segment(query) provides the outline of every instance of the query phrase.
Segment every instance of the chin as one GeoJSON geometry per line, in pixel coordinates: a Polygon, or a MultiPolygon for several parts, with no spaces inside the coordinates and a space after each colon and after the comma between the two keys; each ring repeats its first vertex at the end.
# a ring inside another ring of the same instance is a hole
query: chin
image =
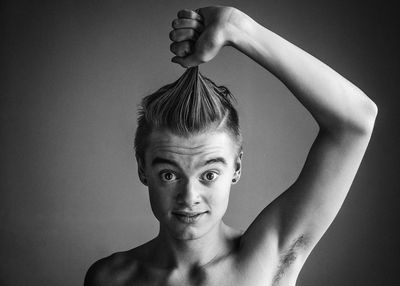
{"type": "Polygon", "coordinates": [[[191,228],[192,227],[187,227],[183,229],[173,229],[171,234],[172,236],[173,237],[178,240],[195,240],[200,238],[205,235],[206,232],[204,230],[191,228]]]}
{"type": "Polygon", "coordinates": [[[191,233],[188,233],[190,234],[184,233],[186,234],[179,234],[175,236],[175,239],[184,241],[195,240],[201,237],[202,236],[191,233]]]}
{"type": "Polygon", "coordinates": [[[178,240],[186,241],[199,239],[205,236],[213,231],[215,225],[208,224],[206,225],[201,225],[203,226],[198,225],[194,226],[186,225],[188,226],[174,226],[173,229],[170,229],[171,236],[178,240]]]}
{"type": "Polygon", "coordinates": [[[209,233],[213,231],[213,230],[217,225],[213,222],[214,220],[209,218],[209,212],[201,217],[194,221],[188,221],[184,219],[178,219],[174,216],[170,217],[161,224],[165,227],[161,227],[164,231],[168,232],[170,237],[172,237],[177,240],[186,241],[199,239],[203,237],[209,233]]]}

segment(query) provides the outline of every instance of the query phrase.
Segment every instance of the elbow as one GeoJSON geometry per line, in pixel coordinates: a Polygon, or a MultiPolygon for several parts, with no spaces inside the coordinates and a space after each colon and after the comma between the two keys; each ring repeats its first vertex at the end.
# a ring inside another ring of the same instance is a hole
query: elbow
{"type": "Polygon", "coordinates": [[[344,110],[343,119],[344,119],[341,124],[341,130],[348,134],[363,136],[371,136],[374,128],[375,122],[378,112],[378,108],[374,101],[369,98],[363,91],[357,90],[346,96],[348,100],[346,103],[347,108],[344,110]]]}
{"type": "Polygon", "coordinates": [[[350,134],[358,136],[367,137],[371,136],[374,128],[375,122],[378,112],[378,107],[372,100],[362,93],[360,97],[356,97],[358,100],[348,102],[347,108],[343,109],[333,122],[335,122],[323,127],[320,124],[320,128],[324,129],[330,133],[334,135],[338,135],[341,137],[344,135],[350,135],[350,134]]]}
{"type": "Polygon", "coordinates": [[[360,117],[362,118],[361,123],[358,129],[363,133],[369,135],[372,133],[377,115],[378,113],[378,108],[374,101],[365,96],[366,100],[360,113],[360,117]]]}

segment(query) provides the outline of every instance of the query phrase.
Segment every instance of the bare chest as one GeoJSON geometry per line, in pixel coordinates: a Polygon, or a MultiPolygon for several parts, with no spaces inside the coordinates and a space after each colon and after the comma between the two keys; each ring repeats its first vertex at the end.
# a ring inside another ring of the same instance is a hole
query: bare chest
{"type": "Polygon", "coordinates": [[[274,268],[269,271],[259,271],[256,269],[246,269],[228,262],[208,267],[193,268],[187,273],[172,272],[168,273],[151,273],[151,272],[139,274],[132,285],[155,286],[243,286],[247,285],[258,286],[279,286],[283,285],[288,286],[295,286],[297,276],[291,275],[289,273],[278,280],[276,280],[274,268]]]}

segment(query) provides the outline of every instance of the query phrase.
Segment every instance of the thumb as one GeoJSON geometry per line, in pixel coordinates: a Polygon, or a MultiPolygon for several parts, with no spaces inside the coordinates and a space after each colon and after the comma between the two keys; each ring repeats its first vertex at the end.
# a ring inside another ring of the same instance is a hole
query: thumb
{"type": "Polygon", "coordinates": [[[188,68],[196,66],[197,66],[201,63],[198,61],[197,61],[193,55],[189,55],[185,57],[180,57],[176,56],[171,59],[171,62],[176,63],[180,65],[184,68],[188,68]]]}

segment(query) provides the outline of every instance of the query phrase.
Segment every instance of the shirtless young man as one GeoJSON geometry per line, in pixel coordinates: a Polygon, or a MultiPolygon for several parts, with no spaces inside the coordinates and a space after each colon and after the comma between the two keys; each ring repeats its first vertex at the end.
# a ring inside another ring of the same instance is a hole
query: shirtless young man
{"type": "MultiPolygon", "coordinates": [[[[85,280],[85,286],[116,285],[264,285],[294,285],[305,260],[327,229],[337,214],[348,192],[369,142],[378,108],[362,91],[326,65],[256,22],[243,12],[231,7],[206,7],[195,11],[181,10],[173,23],[171,51],[176,55],[172,61],[184,67],[193,67],[213,59],[224,46],[232,46],[255,61],[282,81],[313,116],[319,125],[319,131],[300,174],[295,183],[264,209],[246,231],[242,233],[224,224],[222,218],[227,208],[231,184],[239,180],[242,160],[240,136],[225,119],[205,127],[200,131],[183,136],[171,131],[166,122],[162,123],[164,128],[152,128],[145,140],[143,154],[138,156],[139,176],[142,182],[148,186],[152,209],[160,225],[158,236],[149,242],[126,252],[116,253],[93,264],[88,271],[85,280]]],[[[150,112],[162,108],[164,102],[150,112]]]]}

